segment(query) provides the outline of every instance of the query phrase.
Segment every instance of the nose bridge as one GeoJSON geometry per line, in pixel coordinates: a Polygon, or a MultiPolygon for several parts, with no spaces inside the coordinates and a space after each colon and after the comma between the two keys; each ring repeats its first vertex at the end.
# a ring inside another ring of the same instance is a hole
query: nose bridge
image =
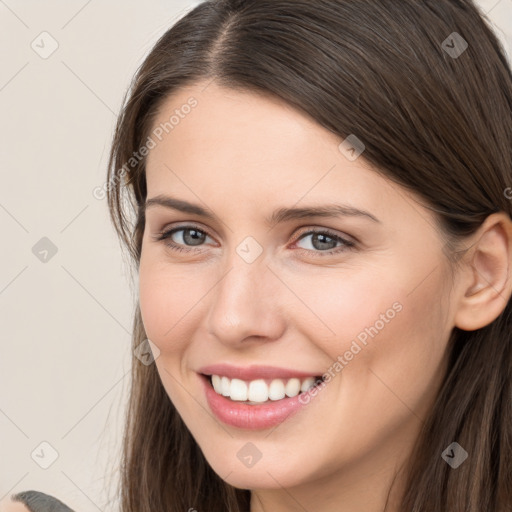
{"type": "MultiPolygon", "coordinates": [[[[224,343],[236,343],[252,336],[260,338],[277,338],[283,325],[278,304],[279,293],[277,289],[278,281],[273,274],[267,267],[267,261],[262,253],[254,260],[245,257],[244,252],[233,251],[223,267],[222,274],[217,282],[211,304],[208,321],[208,331],[224,343]]],[[[246,248],[242,242],[237,250],[246,248]]]]}

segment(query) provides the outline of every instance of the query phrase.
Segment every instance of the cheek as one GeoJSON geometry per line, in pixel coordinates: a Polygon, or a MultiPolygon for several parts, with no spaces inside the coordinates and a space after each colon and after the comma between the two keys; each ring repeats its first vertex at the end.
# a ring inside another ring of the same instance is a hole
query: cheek
{"type": "Polygon", "coordinates": [[[398,390],[398,394],[411,392],[410,398],[415,401],[425,390],[437,376],[450,330],[446,320],[449,303],[443,299],[446,280],[438,271],[416,288],[410,285],[421,280],[412,269],[407,276],[402,272],[389,272],[378,275],[354,271],[328,279],[317,275],[312,279],[296,280],[294,291],[308,307],[309,311],[297,310],[295,320],[307,338],[314,342],[331,361],[328,372],[333,378],[342,373],[346,392],[353,397],[363,398],[364,390],[373,385],[375,393],[386,394],[385,383],[398,390]]]}
{"type": "MultiPolygon", "coordinates": [[[[294,278],[293,291],[301,301],[297,301],[296,320],[308,339],[320,344],[323,350],[333,361],[350,349],[354,340],[362,347],[369,345],[369,341],[376,330],[380,334],[388,329],[388,325],[396,320],[401,314],[402,307],[401,302],[402,295],[390,276],[388,280],[385,276],[374,276],[367,272],[347,269],[337,275],[331,270],[329,274],[316,274],[309,277],[294,278]]],[[[287,282],[292,282],[291,276],[287,282]]]]}
{"type": "Polygon", "coordinates": [[[174,295],[169,292],[165,282],[158,278],[157,273],[147,269],[141,265],[139,275],[139,301],[142,318],[146,333],[151,340],[160,340],[171,326],[171,313],[178,304],[173,299],[174,295]]]}
{"type": "Polygon", "coordinates": [[[147,336],[158,345],[161,352],[179,349],[179,344],[175,329],[183,326],[179,319],[185,319],[187,312],[192,306],[194,292],[189,284],[187,288],[183,273],[178,270],[173,272],[170,266],[164,266],[159,262],[142,257],[139,269],[139,301],[142,319],[147,336]],[[173,339],[172,346],[165,341],[173,339]]]}
{"type": "Polygon", "coordinates": [[[178,357],[182,357],[191,340],[198,326],[204,318],[208,301],[208,292],[216,283],[215,277],[209,269],[195,270],[188,266],[169,262],[161,255],[153,254],[149,252],[142,255],[139,267],[139,301],[142,319],[147,337],[157,345],[165,361],[171,364],[178,357]]]}
{"type": "Polygon", "coordinates": [[[364,316],[366,320],[361,330],[360,326],[350,331],[343,340],[343,349],[355,341],[362,349],[342,369],[342,390],[350,409],[365,403],[370,405],[362,414],[361,422],[375,427],[377,416],[382,425],[392,425],[397,418],[406,418],[413,412],[417,417],[424,418],[434,396],[445,369],[445,349],[450,330],[445,323],[445,302],[439,299],[444,285],[438,274],[430,282],[426,282],[412,292],[404,287],[389,285],[376,301],[370,301],[366,308],[372,312],[364,316]],[[359,342],[361,333],[366,340],[365,344],[359,342]]]}
{"type": "Polygon", "coordinates": [[[192,335],[192,331],[198,320],[197,315],[199,311],[198,300],[202,295],[199,290],[192,289],[190,275],[186,280],[183,270],[178,266],[165,265],[158,261],[141,258],[139,269],[139,302],[142,320],[147,337],[158,347],[160,353],[155,363],[164,388],[171,401],[179,409],[181,414],[186,417],[194,412],[194,402],[190,402],[188,395],[183,393],[183,384],[178,384],[182,379],[181,367],[186,363],[187,348],[192,335]]]}

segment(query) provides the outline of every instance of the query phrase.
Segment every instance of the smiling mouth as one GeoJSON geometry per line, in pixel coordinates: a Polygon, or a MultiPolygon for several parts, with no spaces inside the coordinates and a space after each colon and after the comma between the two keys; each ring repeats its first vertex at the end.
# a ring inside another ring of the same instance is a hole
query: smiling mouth
{"type": "Polygon", "coordinates": [[[225,376],[217,375],[210,375],[200,374],[206,379],[217,394],[225,397],[233,401],[240,402],[249,405],[258,405],[293,397],[306,392],[325,381],[322,376],[310,377],[300,379],[295,377],[291,378],[263,379],[259,379],[248,381],[235,378],[231,379],[225,376]]]}

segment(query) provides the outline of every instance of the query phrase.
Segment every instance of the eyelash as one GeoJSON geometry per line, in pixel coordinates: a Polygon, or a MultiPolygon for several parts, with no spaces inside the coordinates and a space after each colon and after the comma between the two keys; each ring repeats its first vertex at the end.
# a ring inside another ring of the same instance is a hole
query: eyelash
{"type": "MultiPolygon", "coordinates": [[[[355,248],[355,243],[339,236],[324,228],[319,230],[311,230],[301,233],[293,243],[296,243],[307,235],[318,234],[325,235],[330,238],[342,243],[343,245],[337,248],[323,251],[319,250],[301,249],[297,249],[297,250],[308,253],[317,253],[319,257],[337,254],[355,248]]],[[[181,245],[174,242],[168,239],[175,233],[181,231],[193,230],[211,237],[207,232],[192,225],[187,225],[160,232],[154,237],[156,241],[163,241],[167,247],[174,251],[183,252],[194,252],[194,248],[185,248],[181,245]]]]}

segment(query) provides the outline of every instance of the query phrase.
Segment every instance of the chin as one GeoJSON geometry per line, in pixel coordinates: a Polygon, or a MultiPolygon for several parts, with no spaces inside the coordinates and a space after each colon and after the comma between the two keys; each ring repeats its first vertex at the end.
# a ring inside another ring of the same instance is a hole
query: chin
{"type": "MultiPolygon", "coordinates": [[[[234,451],[226,449],[221,453],[209,454],[207,461],[217,475],[231,486],[241,489],[272,489],[291,488],[302,484],[309,479],[309,473],[297,472],[297,465],[293,463],[287,458],[273,450],[272,454],[276,457],[269,457],[265,459],[265,455],[251,465],[246,466],[243,461],[244,447],[248,452],[247,446],[251,446],[250,442],[233,439],[236,448],[234,451]],[[239,457],[237,452],[242,452],[239,457]]],[[[310,460],[311,456],[304,453],[304,461],[310,460]]],[[[306,462],[302,467],[306,468],[306,462]]]]}

